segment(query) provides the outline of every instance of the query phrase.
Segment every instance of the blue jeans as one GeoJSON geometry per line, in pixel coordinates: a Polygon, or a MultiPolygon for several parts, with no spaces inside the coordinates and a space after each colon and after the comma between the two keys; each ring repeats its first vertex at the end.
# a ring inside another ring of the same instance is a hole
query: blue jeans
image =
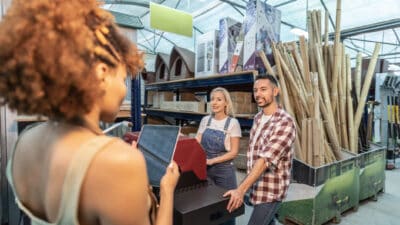
{"type": "Polygon", "coordinates": [[[275,225],[275,214],[276,214],[281,203],[282,202],[274,202],[270,203],[263,203],[252,206],[254,207],[254,209],[249,220],[248,225],[275,225]]]}

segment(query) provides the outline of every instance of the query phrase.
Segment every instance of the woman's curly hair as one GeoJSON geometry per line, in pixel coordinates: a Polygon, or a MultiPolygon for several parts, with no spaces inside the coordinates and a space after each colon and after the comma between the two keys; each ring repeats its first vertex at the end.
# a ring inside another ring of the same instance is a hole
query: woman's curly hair
{"type": "Polygon", "coordinates": [[[100,8],[97,0],[14,0],[10,8],[0,24],[0,77],[0,105],[8,104],[9,108],[28,115],[42,115],[52,118],[69,120],[78,118],[90,110],[97,98],[100,98],[103,94],[99,88],[99,81],[94,72],[95,63],[101,61],[114,68],[120,63],[126,65],[128,72],[133,75],[143,68],[142,55],[132,43],[119,32],[110,13],[100,8]]]}

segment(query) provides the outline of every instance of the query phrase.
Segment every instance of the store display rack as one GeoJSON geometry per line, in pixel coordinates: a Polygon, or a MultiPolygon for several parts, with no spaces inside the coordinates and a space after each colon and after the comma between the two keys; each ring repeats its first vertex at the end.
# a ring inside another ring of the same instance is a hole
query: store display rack
{"type": "MultiPolygon", "coordinates": [[[[258,74],[257,71],[244,71],[242,72],[238,72],[220,75],[216,75],[199,78],[191,78],[174,81],[155,83],[145,85],[144,104],[144,111],[146,116],[165,117],[170,117],[175,119],[178,123],[181,121],[200,121],[203,116],[208,115],[205,113],[201,113],[181,111],[177,111],[167,110],[149,107],[147,96],[149,91],[173,91],[179,100],[179,94],[183,92],[198,92],[200,91],[209,93],[213,88],[220,86],[226,88],[230,91],[247,91],[251,92],[255,76],[258,74]]],[[[241,126],[248,127],[252,126],[252,120],[254,115],[238,115],[237,118],[241,126]]]]}

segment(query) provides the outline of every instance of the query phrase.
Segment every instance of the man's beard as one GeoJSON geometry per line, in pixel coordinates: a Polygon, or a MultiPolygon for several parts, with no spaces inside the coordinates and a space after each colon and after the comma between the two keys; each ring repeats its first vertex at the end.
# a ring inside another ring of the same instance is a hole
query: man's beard
{"type": "Polygon", "coordinates": [[[272,103],[272,101],[268,101],[264,98],[260,98],[263,99],[265,103],[262,105],[261,105],[257,103],[258,107],[263,108],[265,108],[271,105],[272,103]]]}

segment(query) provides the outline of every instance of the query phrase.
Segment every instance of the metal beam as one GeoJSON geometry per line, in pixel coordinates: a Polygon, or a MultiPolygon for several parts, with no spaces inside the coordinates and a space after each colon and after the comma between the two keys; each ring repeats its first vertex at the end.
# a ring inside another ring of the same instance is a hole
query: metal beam
{"type": "MultiPolygon", "coordinates": [[[[143,30],[145,30],[159,36],[162,35],[158,33],[151,29],[145,27],[143,30]]],[[[163,37],[163,39],[169,42],[173,45],[175,46],[177,44],[175,43],[169,39],[165,37],[163,37]]]]}
{"type": "Polygon", "coordinates": [[[152,49],[147,46],[146,46],[143,44],[136,42],[136,45],[140,46],[146,49],[148,53],[149,52],[155,54],[155,53],[152,49]]]}
{"type": "Polygon", "coordinates": [[[393,28],[392,30],[397,40],[398,44],[400,44],[400,39],[395,29],[393,28]]]}
{"type": "Polygon", "coordinates": [[[365,42],[372,43],[380,43],[386,45],[399,46],[398,44],[387,42],[376,41],[363,39],[356,38],[352,38],[352,37],[350,38],[345,39],[348,40],[352,40],[365,42]]]}
{"type": "Polygon", "coordinates": [[[331,12],[330,14],[329,10],[326,5],[324,1],[322,0],[320,0],[320,1],[322,5],[326,11],[327,13],[328,11],[329,19],[331,24],[335,31],[336,27],[335,24],[331,16],[331,12]]]}
{"type": "Polygon", "coordinates": [[[197,31],[201,34],[204,34],[204,32],[198,28],[194,26],[193,29],[197,31]]]}
{"type": "MultiPolygon", "coordinates": [[[[341,38],[342,40],[347,38],[361,34],[362,34],[381,31],[395,28],[400,27],[400,18],[396,18],[398,19],[394,19],[386,21],[376,23],[368,25],[361,26],[353,28],[347,29],[341,31],[341,38]]],[[[334,39],[335,33],[333,32],[329,34],[329,39],[332,40],[334,39]]]]}
{"type": "Polygon", "coordinates": [[[104,4],[111,4],[128,5],[132,5],[142,7],[149,8],[149,2],[134,2],[130,1],[114,0],[103,0],[104,4]]]}
{"type": "MultiPolygon", "coordinates": [[[[357,52],[363,52],[363,51],[357,48],[353,47],[350,46],[345,44],[345,47],[353,50],[357,52]]],[[[364,52],[366,54],[369,56],[371,56],[371,55],[364,52]]]]}
{"type": "Polygon", "coordinates": [[[296,0],[288,0],[288,1],[280,3],[276,5],[273,6],[277,8],[278,8],[285,5],[298,1],[296,0]]]}
{"type": "Polygon", "coordinates": [[[355,47],[359,49],[362,49],[364,53],[369,53],[367,54],[372,55],[372,51],[367,50],[364,46],[364,48],[356,44],[351,40],[349,40],[351,44],[355,47]]]}
{"type": "Polygon", "coordinates": [[[244,16],[244,14],[235,6],[231,6],[242,16],[244,16]]]}

